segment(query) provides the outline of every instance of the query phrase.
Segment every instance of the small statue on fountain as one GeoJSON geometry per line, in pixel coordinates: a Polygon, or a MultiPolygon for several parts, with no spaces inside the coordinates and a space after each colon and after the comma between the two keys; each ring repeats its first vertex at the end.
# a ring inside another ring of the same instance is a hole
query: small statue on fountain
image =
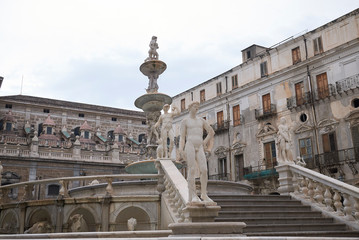
{"type": "Polygon", "coordinates": [[[157,50],[159,47],[157,43],[157,37],[155,36],[153,36],[151,41],[149,45],[150,49],[148,52],[149,53],[149,57],[145,59],[145,63],[147,61],[153,60],[157,60],[159,59],[159,55],[157,51],[157,50]]]}

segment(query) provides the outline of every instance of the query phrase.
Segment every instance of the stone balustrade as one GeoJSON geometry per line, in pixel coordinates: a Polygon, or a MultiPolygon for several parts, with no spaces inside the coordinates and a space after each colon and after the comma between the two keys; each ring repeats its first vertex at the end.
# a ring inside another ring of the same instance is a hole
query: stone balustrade
{"type": "Polygon", "coordinates": [[[78,182],[89,182],[96,179],[100,183],[107,183],[105,196],[113,196],[114,191],[113,190],[112,184],[114,181],[125,180],[154,179],[158,179],[159,175],[157,174],[118,174],[114,175],[97,175],[87,176],[69,177],[48,179],[25,182],[2,186],[0,186],[0,201],[3,203],[21,202],[35,200],[40,200],[38,194],[36,197],[35,188],[39,189],[42,186],[46,186],[50,184],[54,184],[59,186],[59,191],[57,196],[53,196],[53,198],[61,199],[70,197],[69,192],[70,188],[71,189],[76,187],[78,182]],[[11,193],[15,190],[21,194],[15,195],[11,193]]]}
{"type": "Polygon", "coordinates": [[[162,196],[168,207],[169,214],[171,215],[172,220],[176,223],[187,222],[191,222],[190,218],[184,214],[184,209],[188,202],[188,185],[186,180],[177,168],[173,162],[169,159],[161,159],[156,161],[156,167],[160,176],[158,184],[158,191],[163,192],[162,196]]]}
{"type": "Polygon", "coordinates": [[[290,165],[281,165],[276,167],[276,170],[279,174],[279,180],[280,186],[277,191],[284,195],[290,195],[300,200],[304,203],[321,210],[324,214],[329,215],[339,220],[343,221],[348,225],[359,230],[359,188],[353,186],[340,181],[303,167],[292,164],[290,165]]]}

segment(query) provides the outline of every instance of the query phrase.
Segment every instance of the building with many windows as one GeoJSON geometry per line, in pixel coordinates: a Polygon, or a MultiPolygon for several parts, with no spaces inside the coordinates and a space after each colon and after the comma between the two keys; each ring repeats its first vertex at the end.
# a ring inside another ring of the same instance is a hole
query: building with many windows
{"type": "Polygon", "coordinates": [[[284,117],[291,130],[292,146],[292,158],[300,156],[306,161],[307,167],[352,184],[358,184],[359,176],[359,31],[359,8],[324,25],[302,35],[293,37],[271,47],[253,45],[242,50],[242,63],[217,76],[173,97],[173,105],[182,110],[181,115],[174,120],[176,136],[179,136],[180,121],[188,115],[188,105],[195,101],[200,102],[199,115],[211,123],[216,133],[214,150],[208,161],[210,178],[227,179],[232,181],[251,180],[257,186],[259,191],[270,185],[269,192],[276,190],[276,173],[274,167],[277,163],[277,145],[276,136],[280,118],[284,117]]]}

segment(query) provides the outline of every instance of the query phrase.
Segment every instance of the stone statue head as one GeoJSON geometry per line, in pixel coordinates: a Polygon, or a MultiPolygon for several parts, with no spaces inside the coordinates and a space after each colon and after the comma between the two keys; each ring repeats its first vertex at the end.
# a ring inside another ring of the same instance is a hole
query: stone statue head
{"type": "Polygon", "coordinates": [[[169,104],[166,104],[163,106],[163,110],[166,112],[168,112],[169,108],[170,110],[170,105],[169,104]]]}
{"type": "Polygon", "coordinates": [[[285,117],[281,117],[280,120],[281,125],[282,124],[286,124],[286,120],[285,117]]]}
{"type": "Polygon", "coordinates": [[[199,102],[195,102],[191,103],[188,107],[189,111],[193,110],[198,111],[200,103],[199,105],[199,102]]]}

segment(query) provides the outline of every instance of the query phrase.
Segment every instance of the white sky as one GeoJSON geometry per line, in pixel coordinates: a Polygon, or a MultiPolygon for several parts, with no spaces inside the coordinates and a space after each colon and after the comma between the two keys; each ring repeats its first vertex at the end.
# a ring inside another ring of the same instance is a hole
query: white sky
{"type": "Polygon", "coordinates": [[[269,47],[304,30],[312,30],[345,14],[359,7],[359,0],[311,0],[253,0],[249,1],[231,0],[183,0],[179,1],[163,0],[81,0],[0,0],[0,76],[4,77],[0,95],[20,95],[23,75],[22,95],[27,95],[129,109],[138,110],[134,105],[135,99],[146,93],[148,79],[139,71],[139,67],[147,56],[149,42],[154,34],[158,39],[160,60],[166,62],[167,70],[158,78],[159,92],[173,96],[241,64],[241,50],[253,44],[269,47]]]}

